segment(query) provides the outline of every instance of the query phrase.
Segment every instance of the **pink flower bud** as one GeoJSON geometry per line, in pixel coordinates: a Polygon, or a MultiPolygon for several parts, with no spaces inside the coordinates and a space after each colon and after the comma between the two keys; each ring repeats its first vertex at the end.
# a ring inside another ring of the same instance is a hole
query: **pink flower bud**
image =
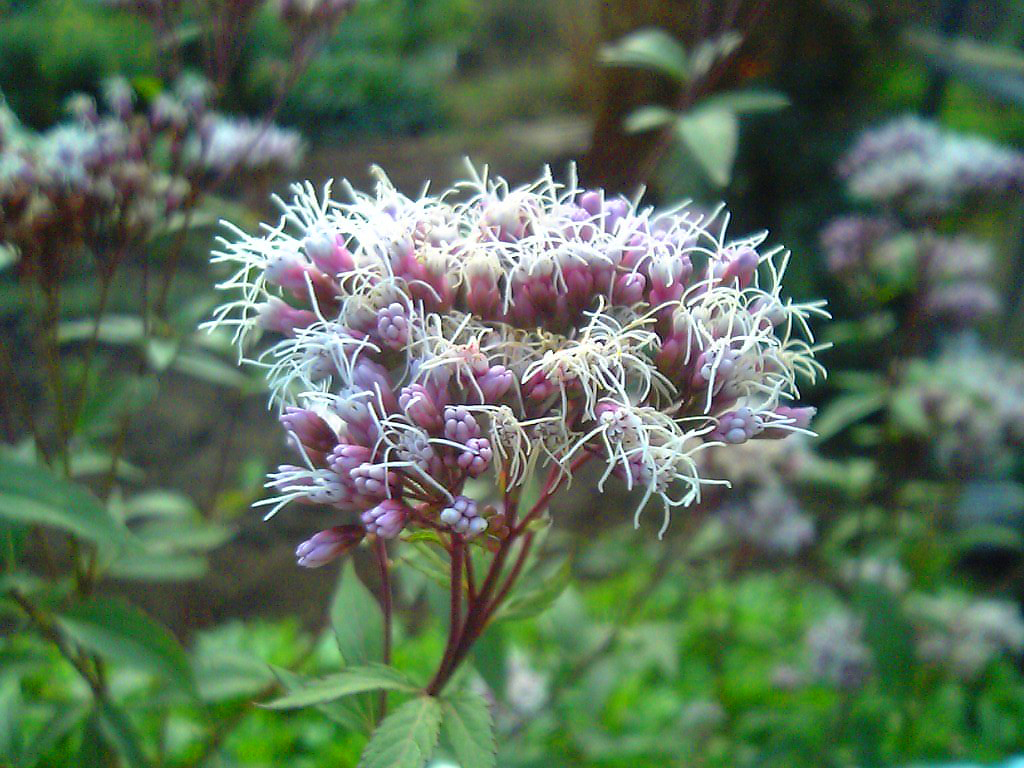
{"type": "Polygon", "coordinates": [[[301,543],[296,550],[298,565],[309,568],[317,568],[327,564],[354,548],[365,537],[366,531],[362,526],[354,525],[345,525],[331,528],[317,533],[309,539],[301,543]]]}
{"type": "Polygon", "coordinates": [[[279,418],[283,426],[295,435],[302,445],[309,449],[322,453],[327,453],[333,450],[339,441],[337,435],[324,419],[314,412],[294,407],[286,407],[284,413],[279,418]]]}

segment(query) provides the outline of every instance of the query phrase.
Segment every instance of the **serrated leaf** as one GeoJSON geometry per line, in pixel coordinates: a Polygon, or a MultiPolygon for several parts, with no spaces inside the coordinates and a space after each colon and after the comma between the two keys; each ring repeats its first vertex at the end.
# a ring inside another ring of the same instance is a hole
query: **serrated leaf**
{"type": "Polygon", "coordinates": [[[670,34],[664,30],[656,28],[645,28],[627,35],[616,42],[605,46],[601,50],[598,60],[607,65],[649,69],[666,75],[681,83],[687,82],[690,77],[687,55],[684,47],[670,34]]]}
{"type": "Polygon", "coordinates": [[[490,709],[485,699],[480,695],[464,689],[442,699],[443,711],[442,727],[446,739],[452,748],[461,768],[493,768],[496,764],[496,747],[493,719],[490,709]]]}
{"type": "Polygon", "coordinates": [[[338,585],[330,609],[330,618],[340,653],[347,665],[362,665],[383,660],[383,615],[379,602],[360,581],[350,557],[342,567],[338,585]]]}
{"type": "Polygon", "coordinates": [[[661,128],[673,122],[677,118],[677,113],[665,107],[649,105],[640,107],[628,115],[623,123],[624,130],[629,133],[639,133],[661,128]]]}
{"type": "Polygon", "coordinates": [[[729,183],[738,148],[739,132],[738,119],[734,112],[718,109],[708,108],[690,111],[679,117],[675,125],[676,134],[711,181],[722,188],[729,183]]]}
{"type": "Polygon", "coordinates": [[[195,688],[190,665],[184,651],[169,631],[136,608],[120,600],[108,598],[95,598],[74,605],[55,618],[63,632],[74,641],[100,655],[144,670],[190,695],[194,695],[195,688]]]}
{"type": "Polygon", "coordinates": [[[59,528],[87,540],[120,546],[128,540],[128,532],[122,522],[114,517],[103,503],[84,487],[58,478],[45,468],[0,458],[0,516],[18,522],[59,528]]]}
{"type": "Polygon", "coordinates": [[[271,709],[290,709],[326,703],[350,695],[372,691],[389,690],[408,692],[415,692],[417,687],[409,678],[394,668],[374,664],[364,666],[347,668],[340,672],[330,676],[311,681],[297,689],[264,705],[271,709]]]}
{"type": "Polygon", "coordinates": [[[778,111],[790,106],[791,102],[785,94],[771,90],[746,89],[717,93],[699,101],[699,108],[723,109],[739,114],[753,114],[778,111]]]}
{"type": "Polygon", "coordinates": [[[421,695],[403,704],[385,719],[374,733],[366,747],[359,763],[359,768],[421,768],[432,754],[439,738],[442,716],[441,703],[434,697],[421,695]]]}
{"type": "MultiPolygon", "coordinates": [[[[316,709],[332,721],[351,731],[362,732],[369,736],[375,727],[373,712],[372,694],[363,694],[346,697],[333,701],[315,705],[316,709]]],[[[305,681],[303,677],[289,670],[275,667],[271,669],[287,692],[303,687],[305,681]]]]}

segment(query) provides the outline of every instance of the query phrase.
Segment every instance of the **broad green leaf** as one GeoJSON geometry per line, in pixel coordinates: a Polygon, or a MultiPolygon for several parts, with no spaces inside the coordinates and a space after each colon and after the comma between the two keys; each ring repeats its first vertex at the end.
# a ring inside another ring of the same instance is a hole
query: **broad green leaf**
{"type": "Polygon", "coordinates": [[[677,113],[665,107],[649,105],[637,109],[627,116],[623,123],[624,130],[629,133],[639,133],[661,128],[673,122],[677,118],[677,113]]]}
{"type": "Polygon", "coordinates": [[[526,586],[514,592],[500,611],[500,618],[505,619],[522,619],[536,617],[551,607],[569,585],[572,573],[571,562],[567,557],[553,573],[545,573],[538,584],[526,586]]]}
{"type": "Polygon", "coordinates": [[[778,111],[790,106],[791,102],[785,94],[771,90],[746,89],[717,93],[699,101],[699,108],[721,109],[739,114],[751,114],[778,111]]]}
{"type": "Polygon", "coordinates": [[[194,693],[195,687],[188,659],[178,643],[168,630],[132,606],[120,600],[107,598],[94,599],[74,605],[57,617],[57,622],[64,633],[77,643],[103,656],[147,671],[190,695],[194,693]]]}
{"type": "Polygon", "coordinates": [[[124,515],[126,520],[133,520],[137,518],[156,517],[196,517],[199,513],[191,499],[183,494],[169,491],[149,491],[132,497],[124,503],[124,515]]]}
{"type": "Polygon", "coordinates": [[[116,345],[130,345],[139,342],[145,335],[143,319],[135,316],[111,315],[101,318],[98,328],[94,319],[86,319],[63,322],[58,326],[58,342],[65,343],[90,340],[95,332],[98,341],[116,345]]]}
{"type": "Polygon", "coordinates": [[[722,188],[729,183],[738,148],[739,130],[738,119],[735,113],[726,110],[710,108],[699,108],[680,116],[676,122],[675,129],[679,138],[712,182],[722,188]]]}
{"type": "Polygon", "coordinates": [[[178,354],[171,365],[175,370],[195,378],[214,384],[246,391],[254,388],[254,382],[240,371],[236,366],[206,352],[195,350],[178,354]]]}
{"type": "Polygon", "coordinates": [[[58,478],[45,468],[13,461],[0,457],[0,516],[18,522],[59,528],[90,541],[122,546],[128,540],[128,531],[92,493],[82,486],[58,478]]]}
{"type": "Polygon", "coordinates": [[[433,753],[439,736],[442,717],[442,706],[435,697],[420,695],[402,705],[386,718],[374,733],[364,751],[358,768],[421,768],[433,753]]]}
{"type": "Polygon", "coordinates": [[[79,724],[88,712],[88,705],[78,702],[57,704],[53,714],[40,730],[36,732],[28,742],[21,756],[19,764],[25,768],[32,768],[74,728],[79,724]]]}
{"type": "Polygon", "coordinates": [[[826,440],[841,432],[848,427],[880,410],[885,405],[885,394],[882,390],[852,393],[835,398],[826,406],[814,420],[812,426],[822,441],[826,440]]]}
{"type": "Polygon", "coordinates": [[[253,697],[276,680],[273,674],[266,664],[247,654],[226,650],[199,652],[193,660],[194,677],[196,681],[199,695],[203,701],[214,702],[253,697]]]}
{"type": "Polygon", "coordinates": [[[207,559],[199,555],[167,553],[141,553],[133,552],[120,557],[109,564],[105,569],[105,573],[111,577],[125,580],[181,582],[199,579],[207,573],[208,565],[207,559]]]}
{"type": "Polygon", "coordinates": [[[375,664],[364,666],[347,668],[339,673],[312,681],[301,687],[264,705],[271,709],[290,709],[326,703],[347,696],[370,691],[389,690],[415,692],[418,688],[404,674],[393,668],[375,664]]]}
{"type": "Polygon", "coordinates": [[[137,538],[146,545],[149,550],[171,551],[186,550],[211,550],[220,546],[230,539],[235,531],[229,527],[196,519],[160,519],[148,521],[132,530],[137,538]]]}
{"type": "Polygon", "coordinates": [[[704,40],[698,43],[689,59],[688,68],[692,79],[699,79],[703,77],[720,61],[735,52],[742,42],[742,35],[732,30],[728,30],[715,37],[704,40]]]}
{"type": "Polygon", "coordinates": [[[656,28],[645,28],[632,33],[611,44],[605,46],[600,50],[599,60],[606,65],[649,69],[666,75],[681,83],[685,83],[691,78],[685,48],[670,34],[664,30],[656,28]]]}
{"type": "Polygon", "coordinates": [[[376,599],[362,583],[357,575],[352,559],[348,557],[344,564],[330,609],[330,618],[340,652],[347,665],[360,665],[383,660],[383,615],[380,605],[376,599]]]}
{"type": "Polygon", "coordinates": [[[143,752],[138,734],[134,726],[125,712],[108,703],[99,703],[97,709],[100,729],[107,741],[121,758],[127,768],[146,768],[151,764],[143,752]]]}
{"type": "Polygon", "coordinates": [[[462,690],[442,699],[443,715],[442,727],[445,737],[452,748],[461,768],[493,768],[496,764],[496,744],[492,714],[486,701],[480,695],[467,690],[462,690]]]}

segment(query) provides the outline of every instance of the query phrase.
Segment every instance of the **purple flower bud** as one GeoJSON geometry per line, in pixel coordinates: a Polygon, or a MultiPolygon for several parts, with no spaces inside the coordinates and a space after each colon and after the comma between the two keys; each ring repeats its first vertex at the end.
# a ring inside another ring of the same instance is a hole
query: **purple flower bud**
{"type": "Polygon", "coordinates": [[[480,427],[470,412],[461,406],[447,406],[444,410],[444,434],[447,439],[464,444],[469,440],[480,436],[480,427]]]}
{"type": "Polygon", "coordinates": [[[383,344],[395,350],[402,350],[408,342],[409,334],[409,323],[405,307],[397,302],[377,311],[377,333],[383,344]]]}
{"type": "Polygon", "coordinates": [[[463,534],[467,538],[472,538],[487,529],[487,520],[479,516],[476,501],[465,496],[457,496],[450,505],[441,511],[440,516],[441,521],[457,533],[463,534]]]}
{"type": "Polygon", "coordinates": [[[305,252],[314,265],[320,270],[330,276],[335,276],[353,269],[354,263],[350,252],[345,248],[343,238],[339,235],[335,235],[325,232],[311,233],[302,241],[305,252]]]}
{"type": "Polygon", "coordinates": [[[493,455],[489,440],[485,438],[472,438],[466,441],[466,449],[458,456],[457,461],[458,466],[472,477],[477,477],[487,470],[490,465],[493,455]]]}
{"type": "Polygon", "coordinates": [[[617,276],[613,283],[611,298],[612,304],[630,306],[643,300],[643,296],[646,285],[646,278],[638,273],[628,273],[617,276]]]}
{"type": "Polygon", "coordinates": [[[741,247],[734,251],[723,253],[723,260],[715,265],[715,273],[723,284],[728,284],[735,280],[740,288],[745,288],[749,286],[759,263],[759,257],[756,251],[749,247],[741,247]]]}
{"type": "Polygon", "coordinates": [[[514,374],[502,365],[495,365],[488,369],[486,373],[476,379],[487,403],[496,403],[509,391],[514,381],[514,374]]]}
{"type": "Polygon", "coordinates": [[[272,296],[268,301],[259,308],[259,322],[261,327],[267,330],[280,333],[289,337],[294,337],[297,329],[306,328],[317,321],[316,315],[312,312],[307,310],[295,309],[282,300],[272,296]]]}
{"type": "Polygon", "coordinates": [[[301,543],[295,551],[299,566],[310,568],[317,568],[327,564],[353,548],[364,538],[366,531],[362,526],[354,525],[345,525],[331,528],[317,533],[309,539],[301,543]]]}
{"type": "Polygon", "coordinates": [[[744,407],[732,412],[724,414],[719,417],[716,429],[708,435],[708,439],[721,441],[732,444],[740,444],[760,434],[764,428],[762,419],[749,408],[744,407]]]}
{"type": "Polygon", "coordinates": [[[412,384],[402,389],[398,399],[401,408],[413,423],[428,431],[438,431],[445,425],[440,409],[441,405],[435,396],[436,388],[431,386],[419,384],[412,384]]]}
{"type": "Polygon", "coordinates": [[[397,537],[406,525],[410,509],[400,501],[392,499],[388,499],[373,507],[362,514],[361,519],[366,529],[367,533],[388,539],[397,537]]]}
{"type": "Polygon", "coordinates": [[[370,498],[382,498],[387,496],[389,490],[397,484],[398,477],[396,473],[388,471],[384,466],[366,462],[353,469],[349,476],[356,492],[362,496],[370,498]]]}
{"type": "Polygon", "coordinates": [[[773,427],[771,422],[765,425],[765,430],[758,436],[763,439],[783,439],[791,434],[793,429],[808,429],[817,409],[810,406],[800,407],[778,406],[773,413],[779,418],[774,423],[783,423],[792,429],[783,427],[773,427]]]}
{"type": "Polygon", "coordinates": [[[365,358],[360,358],[352,368],[352,380],[354,385],[372,393],[374,396],[371,402],[375,404],[379,401],[387,412],[395,412],[398,408],[398,402],[391,385],[391,378],[387,370],[383,365],[365,358]]]}
{"type": "Polygon", "coordinates": [[[282,425],[296,436],[303,446],[311,450],[323,453],[327,453],[333,450],[338,441],[337,435],[324,419],[314,412],[294,407],[286,407],[284,413],[279,417],[282,425]]]}

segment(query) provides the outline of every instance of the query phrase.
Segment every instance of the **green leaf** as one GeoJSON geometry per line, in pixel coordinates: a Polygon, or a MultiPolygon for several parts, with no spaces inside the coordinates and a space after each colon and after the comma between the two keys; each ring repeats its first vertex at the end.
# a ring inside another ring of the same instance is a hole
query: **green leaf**
{"type": "Polygon", "coordinates": [[[126,520],[133,520],[137,518],[158,517],[195,517],[200,514],[191,499],[183,494],[169,491],[151,491],[135,495],[125,503],[124,514],[126,520]]]}
{"type": "MultiPolygon", "coordinates": [[[[333,701],[315,705],[316,709],[332,721],[351,731],[364,733],[369,737],[375,726],[373,713],[375,698],[371,693],[346,697],[333,701]]],[[[286,669],[274,667],[272,671],[287,692],[303,687],[305,681],[303,677],[286,669]]]]}
{"type": "Polygon", "coordinates": [[[347,665],[362,665],[383,660],[383,614],[379,603],[359,579],[351,557],[345,561],[340,576],[338,586],[330,607],[330,619],[341,655],[347,665]]]}
{"type": "Polygon", "coordinates": [[[266,664],[249,655],[233,650],[214,650],[212,651],[199,651],[193,661],[193,668],[200,698],[207,702],[215,702],[252,697],[274,682],[274,676],[266,664]]]}
{"type": "Polygon", "coordinates": [[[120,600],[105,598],[95,598],[73,606],[57,617],[57,622],[66,635],[79,644],[101,655],[147,671],[191,695],[196,691],[188,659],[178,643],[168,630],[132,606],[120,600]]]}
{"type": "Polygon", "coordinates": [[[236,366],[208,353],[199,350],[179,353],[172,363],[172,367],[180,372],[190,376],[213,384],[246,391],[254,388],[254,384],[251,379],[239,371],[236,366]]]}
{"type": "Polygon", "coordinates": [[[104,736],[107,743],[111,745],[129,768],[146,768],[151,764],[143,752],[137,731],[125,712],[107,703],[100,703],[97,710],[100,729],[104,736]]]}
{"type": "Polygon", "coordinates": [[[632,33],[611,44],[603,46],[598,58],[604,65],[649,69],[666,75],[681,83],[689,82],[690,75],[685,48],[670,34],[664,30],[656,28],[645,28],[632,33]]]}
{"type": "Polygon", "coordinates": [[[493,720],[489,706],[482,696],[464,689],[442,699],[443,711],[443,729],[445,737],[452,748],[461,768],[493,768],[496,764],[496,745],[493,720]]]}
{"type": "Polygon", "coordinates": [[[19,764],[25,768],[32,768],[76,726],[80,723],[88,711],[88,706],[83,703],[61,703],[56,706],[54,713],[38,732],[30,739],[20,758],[19,764]]]}
{"type": "Polygon", "coordinates": [[[864,639],[871,648],[876,665],[880,685],[884,688],[907,692],[912,686],[915,656],[914,631],[900,608],[899,598],[885,588],[871,584],[863,584],[854,592],[853,601],[864,618],[864,639]]]}
{"type": "Polygon", "coordinates": [[[58,478],[45,468],[0,458],[0,516],[18,522],[59,528],[90,541],[122,546],[129,538],[127,529],[92,493],[82,486],[58,478]]]}
{"type": "Polygon", "coordinates": [[[711,181],[721,187],[726,186],[730,179],[738,148],[739,130],[738,119],[735,113],[720,109],[708,108],[690,111],[679,117],[675,125],[677,135],[711,181]]]}
{"type": "Polygon", "coordinates": [[[105,570],[106,574],[113,578],[129,580],[178,582],[193,581],[205,575],[208,569],[208,562],[204,557],[196,555],[165,553],[132,553],[119,558],[108,565],[105,570]]]}
{"type": "Polygon", "coordinates": [[[868,391],[848,394],[833,399],[814,420],[812,426],[822,442],[841,432],[848,427],[880,410],[885,405],[885,393],[881,391],[868,391]]]}
{"type": "Polygon", "coordinates": [[[721,109],[739,114],[752,114],[778,111],[791,105],[789,98],[784,94],[773,90],[743,89],[714,94],[700,101],[699,108],[721,109]]]}
{"type": "Polygon", "coordinates": [[[143,319],[135,316],[108,315],[101,319],[97,329],[95,319],[86,319],[63,322],[58,327],[58,342],[63,343],[83,341],[91,339],[95,332],[98,341],[116,345],[130,345],[139,342],[145,335],[143,319]]]}
{"type": "Polygon", "coordinates": [[[569,585],[572,574],[571,561],[566,557],[553,573],[543,575],[539,580],[539,584],[527,586],[514,592],[502,608],[499,615],[503,619],[521,619],[537,617],[553,605],[569,585]]]}
{"type": "Polygon", "coordinates": [[[742,35],[732,30],[728,30],[715,37],[704,40],[698,43],[689,59],[688,68],[692,79],[699,79],[705,76],[716,63],[732,54],[742,42],[742,35]]]}
{"type": "Polygon", "coordinates": [[[640,107],[627,116],[622,125],[627,133],[640,133],[664,127],[676,119],[677,113],[665,107],[650,105],[640,107]]]}
{"type": "Polygon", "coordinates": [[[262,706],[272,709],[291,709],[320,704],[336,700],[345,696],[371,691],[388,690],[415,692],[418,687],[403,674],[394,668],[374,664],[365,666],[347,668],[339,673],[313,681],[262,706]]]}
{"type": "Polygon", "coordinates": [[[358,768],[421,768],[433,753],[439,736],[442,717],[441,703],[433,697],[422,695],[407,702],[397,709],[382,722],[371,738],[364,751],[358,768]]]}

